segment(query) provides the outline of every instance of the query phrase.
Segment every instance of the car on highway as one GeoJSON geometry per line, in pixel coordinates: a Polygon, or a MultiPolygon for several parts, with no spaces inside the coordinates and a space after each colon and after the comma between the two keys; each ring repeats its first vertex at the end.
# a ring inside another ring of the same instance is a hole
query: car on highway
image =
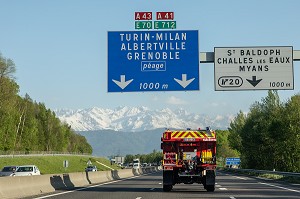
{"type": "Polygon", "coordinates": [[[133,165],[133,169],[139,169],[140,168],[140,164],[138,163],[134,163],[133,165]]]}
{"type": "Polygon", "coordinates": [[[12,176],[15,172],[17,170],[18,166],[4,166],[0,173],[0,176],[12,176]]]}
{"type": "Polygon", "coordinates": [[[147,163],[143,163],[139,166],[143,167],[147,167],[147,163]]]}
{"type": "Polygon", "coordinates": [[[97,167],[95,166],[90,165],[86,167],[85,170],[87,172],[96,172],[97,171],[97,167]]]}
{"type": "Polygon", "coordinates": [[[16,171],[13,175],[14,176],[28,176],[37,175],[41,175],[40,171],[36,165],[21,165],[23,166],[19,166],[16,171]]]}

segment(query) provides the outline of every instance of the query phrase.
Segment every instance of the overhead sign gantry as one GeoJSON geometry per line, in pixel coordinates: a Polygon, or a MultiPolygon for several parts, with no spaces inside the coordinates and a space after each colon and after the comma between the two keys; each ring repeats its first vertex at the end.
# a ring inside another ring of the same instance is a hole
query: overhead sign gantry
{"type": "MultiPolygon", "coordinates": [[[[200,90],[199,61],[199,43],[197,30],[176,30],[176,21],[174,21],[174,12],[157,12],[154,16],[152,12],[135,12],[135,31],[108,31],[108,92],[134,92],[157,91],[177,91],[200,90]]],[[[300,61],[300,51],[293,51],[293,46],[258,46],[254,47],[215,47],[214,52],[200,52],[200,63],[214,63],[215,91],[258,90],[294,90],[294,78],[293,61],[300,61]]]]}

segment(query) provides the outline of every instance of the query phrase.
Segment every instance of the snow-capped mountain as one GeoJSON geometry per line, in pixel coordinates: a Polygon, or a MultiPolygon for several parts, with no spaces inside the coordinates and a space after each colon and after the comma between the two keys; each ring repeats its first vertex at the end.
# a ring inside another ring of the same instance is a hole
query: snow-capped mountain
{"type": "Polygon", "coordinates": [[[151,130],[159,128],[166,128],[183,129],[190,128],[194,129],[203,128],[209,126],[215,129],[224,129],[228,127],[230,122],[234,116],[232,115],[222,116],[218,115],[213,118],[206,115],[201,115],[188,112],[182,109],[172,110],[167,108],[160,110],[151,110],[146,107],[129,107],[126,106],[113,109],[108,109],[93,107],[95,108],[74,110],[65,109],[55,110],[55,114],[61,121],[65,122],[71,126],[73,130],[78,131],[103,130],[127,131],[135,132],[140,131],[151,130]]]}

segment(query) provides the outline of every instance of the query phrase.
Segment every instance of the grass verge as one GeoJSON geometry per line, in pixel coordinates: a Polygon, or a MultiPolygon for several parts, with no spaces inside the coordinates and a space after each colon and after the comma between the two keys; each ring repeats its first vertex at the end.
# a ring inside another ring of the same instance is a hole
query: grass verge
{"type": "Polygon", "coordinates": [[[119,169],[121,168],[115,165],[111,165],[109,160],[101,157],[85,156],[68,155],[66,156],[35,156],[13,157],[0,157],[0,170],[5,166],[14,165],[36,165],[40,170],[42,174],[54,174],[67,173],[80,172],[84,172],[86,167],[89,160],[91,161],[93,165],[97,166],[99,172],[100,171],[111,170],[97,163],[96,161],[100,162],[114,169],[119,169]],[[66,159],[68,162],[68,166],[66,169],[63,164],[66,159]]]}
{"type": "Polygon", "coordinates": [[[237,173],[250,176],[254,176],[264,178],[276,180],[283,181],[291,183],[300,183],[300,178],[296,177],[288,176],[279,175],[275,174],[263,174],[252,172],[240,170],[235,170],[224,168],[223,170],[228,172],[237,173]]]}

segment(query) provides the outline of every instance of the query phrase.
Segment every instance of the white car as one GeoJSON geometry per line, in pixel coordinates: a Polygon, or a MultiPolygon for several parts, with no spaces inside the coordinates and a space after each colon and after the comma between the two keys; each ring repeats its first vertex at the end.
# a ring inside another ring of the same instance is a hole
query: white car
{"type": "Polygon", "coordinates": [[[139,169],[140,168],[140,164],[138,163],[134,163],[133,165],[133,169],[139,169]]]}
{"type": "Polygon", "coordinates": [[[37,175],[41,175],[40,172],[40,171],[36,165],[21,165],[23,166],[19,166],[16,171],[13,175],[14,176],[26,176],[37,175]]]}

